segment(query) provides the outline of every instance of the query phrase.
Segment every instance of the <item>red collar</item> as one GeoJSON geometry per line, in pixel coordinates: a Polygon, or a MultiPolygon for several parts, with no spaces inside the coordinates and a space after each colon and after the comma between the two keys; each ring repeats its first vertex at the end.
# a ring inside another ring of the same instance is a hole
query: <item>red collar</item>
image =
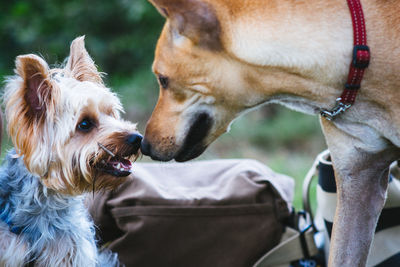
{"type": "Polygon", "coordinates": [[[364,16],[360,0],[347,0],[348,5],[351,13],[352,20],[354,41],[353,56],[347,81],[345,88],[341,96],[337,99],[335,107],[331,110],[322,110],[321,115],[329,120],[333,120],[339,115],[343,113],[354,104],[358,90],[360,89],[360,85],[366,68],[368,67],[370,59],[370,51],[367,45],[367,37],[364,16]]]}

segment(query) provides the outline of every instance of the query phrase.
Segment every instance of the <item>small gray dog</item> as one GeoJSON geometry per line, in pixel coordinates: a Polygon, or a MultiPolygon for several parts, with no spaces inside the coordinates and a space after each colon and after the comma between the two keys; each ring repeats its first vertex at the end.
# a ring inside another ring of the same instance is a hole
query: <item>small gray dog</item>
{"type": "Polygon", "coordinates": [[[137,158],[142,136],[137,132],[136,125],[119,119],[122,107],[118,98],[103,84],[101,76],[84,47],[84,38],[80,37],[72,41],[70,55],[65,67],[61,69],[50,69],[43,59],[34,55],[19,56],[16,60],[16,76],[11,78],[7,82],[5,93],[6,117],[8,124],[8,131],[15,148],[8,155],[3,166],[0,170],[0,266],[22,266],[26,265],[43,266],[119,266],[117,256],[109,251],[99,252],[96,247],[93,224],[83,203],[83,194],[91,190],[112,189],[121,184],[131,172],[131,161],[137,158]]]}

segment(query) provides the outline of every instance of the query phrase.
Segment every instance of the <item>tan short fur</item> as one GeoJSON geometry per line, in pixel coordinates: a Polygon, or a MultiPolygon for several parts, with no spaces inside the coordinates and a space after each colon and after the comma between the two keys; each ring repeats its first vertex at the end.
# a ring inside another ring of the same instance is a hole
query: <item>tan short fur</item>
{"type": "MultiPolygon", "coordinates": [[[[321,109],[333,107],[336,98],[340,96],[347,78],[352,53],[353,37],[350,13],[345,0],[310,0],[306,1],[278,0],[150,0],[167,20],[157,45],[153,69],[158,78],[168,78],[167,88],[160,87],[159,100],[148,123],[142,150],[155,159],[184,161],[197,156],[220,135],[228,130],[233,119],[245,111],[266,103],[276,102],[306,113],[318,114],[321,109]],[[207,129],[199,132],[203,137],[192,133],[206,125],[207,129]],[[199,119],[200,114],[205,114],[203,119],[199,119]]],[[[329,266],[365,266],[376,221],[386,197],[387,171],[390,163],[399,157],[400,135],[399,97],[400,77],[397,72],[400,66],[400,4],[396,1],[362,0],[366,23],[368,40],[372,56],[369,68],[365,72],[361,90],[354,106],[339,118],[332,122],[322,119],[322,126],[334,162],[337,179],[339,200],[334,226],[329,266]]]]}

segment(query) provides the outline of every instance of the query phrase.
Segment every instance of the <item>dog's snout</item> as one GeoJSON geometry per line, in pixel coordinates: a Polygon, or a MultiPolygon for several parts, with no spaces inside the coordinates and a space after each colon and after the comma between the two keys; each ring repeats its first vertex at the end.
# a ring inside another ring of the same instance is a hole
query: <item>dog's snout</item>
{"type": "Polygon", "coordinates": [[[142,141],[141,146],[141,150],[142,154],[148,156],[152,158],[150,159],[161,161],[170,161],[173,157],[173,153],[172,153],[165,155],[161,155],[155,151],[150,142],[145,137],[142,141]]]}
{"type": "Polygon", "coordinates": [[[137,151],[138,151],[141,145],[141,142],[143,138],[142,135],[138,134],[139,133],[136,133],[128,135],[126,139],[126,143],[132,146],[132,150],[137,151]]]}

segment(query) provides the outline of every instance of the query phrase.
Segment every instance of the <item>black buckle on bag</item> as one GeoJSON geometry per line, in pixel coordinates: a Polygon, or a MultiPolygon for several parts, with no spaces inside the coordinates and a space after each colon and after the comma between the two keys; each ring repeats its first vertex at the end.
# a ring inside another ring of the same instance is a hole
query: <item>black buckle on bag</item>
{"type": "Polygon", "coordinates": [[[370,50],[368,46],[366,45],[355,45],[353,49],[353,56],[352,63],[355,68],[365,69],[366,68],[369,66],[370,56],[370,50]],[[358,54],[359,51],[363,51],[368,52],[368,56],[367,59],[362,59],[358,54]]]}
{"type": "Polygon", "coordinates": [[[300,232],[300,243],[303,254],[306,259],[310,258],[311,255],[310,254],[309,250],[305,236],[305,234],[310,228],[314,228],[312,224],[310,224],[302,230],[300,232]]]}

